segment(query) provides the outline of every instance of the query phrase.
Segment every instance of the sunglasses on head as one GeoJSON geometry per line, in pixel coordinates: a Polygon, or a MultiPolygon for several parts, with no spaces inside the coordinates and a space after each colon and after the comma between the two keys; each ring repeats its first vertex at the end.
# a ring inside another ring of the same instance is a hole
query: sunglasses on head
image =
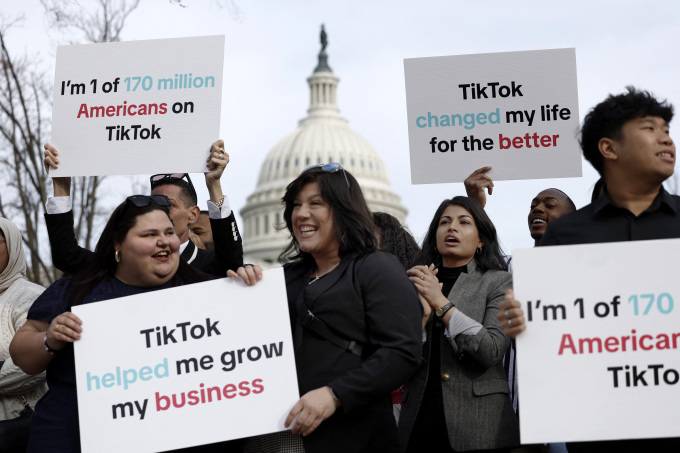
{"type": "Polygon", "coordinates": [[[169,200],[167,196],[163,195],[149,195],[151,196],[143,195],[134,195],[126,198],[125,203],[130,202],[135,206],[139,208],[145,207],[149,205],[152,201],[159,206],[163,206],[165,207],[170,206],[169,200]]]}
{"type": "Polygon", "coordinates": [[[340,163],[328,163],[326,164],[318,164],[308,167],[301,172],[302,175],[309,170],[313,169],[318,168],[325,172],[332,173],[342,170],[348,187],[349,189],[350,185],[346,173],[344,169],[340,163]]]}
{"type": "Polygon", "coordinates": [[[196,198],[196,192],[188,173],[173,173],[171,174],[157,174],[150,177],[150,185],[152,190],[159,185],[164,184],[168,182],[174,183],[178,183],[183,186],[189,188],[190,191],[193,197],[196,198]]]}

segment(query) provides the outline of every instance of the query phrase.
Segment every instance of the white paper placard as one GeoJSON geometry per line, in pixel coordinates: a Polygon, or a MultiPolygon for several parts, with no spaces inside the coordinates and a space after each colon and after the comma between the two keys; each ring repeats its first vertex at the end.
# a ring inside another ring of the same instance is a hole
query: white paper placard
{"type": "Polygon", "coordinates": [[[283,270],[279,268],[265,271],[264,278],[253,287],[247,287],[240,281],[223,279],[73,307],[73,312],[83,320],[83,338],[75,343],[76,374],[82,452],[153,452],[170,450],[283,430],[283,421],[299,397],[283,270]]]}
{"type": "Polygon", "coordinates": [[[513,277],[516,298],[521,302],[528,322],[527,329],[517,337],[517,362],[521,416],[521,443],[533,443],[669,437],[680,437],[680,425],[677,418],[680,397],[680,282],[677,278],[677,257],[680,252],[680,239],[544,247],[516,250],[513,254],[513,277]]]}
{"type": "Polygon", "coordinates": [[[62,46],[58,46],[55,74],[51,141],[60,152],[60,167],[50,171],[52,176],[82,176],[144,174],[182,172],[198,173],[207,171],[205,164],[210,144],[219,138],[224,54],[224,36],[199,37],[62,46]]]}
{"type": "Polygon", "coordinates": [[[404,59],[412,184],[463,182],[475,169],[490,165],[494,167],[488,175],[497,180],[554,178],[582,176],[580,149],[576,138],[579,128],[579,118],[575,50],[571,49],[544,50],[404,59]]]}

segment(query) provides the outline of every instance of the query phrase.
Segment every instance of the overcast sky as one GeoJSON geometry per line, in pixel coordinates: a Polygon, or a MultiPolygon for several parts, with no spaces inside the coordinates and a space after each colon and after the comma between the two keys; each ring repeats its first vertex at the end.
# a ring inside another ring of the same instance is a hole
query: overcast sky
{"type": "MultiPolygon", "coordinates": [[[[465,192],[462,183],[411,186],[410,179],[403,58],[575,47],[576,51],[580,117],[609,93],[623,92],[625,85],[635,85],[676,103],[680,102],[680,79],[678,59],[680,54],[680,3],[666,0],[624,1],[442,1],[290,0],[286,1],[234,0],[240,12],[237,19],[217,1],[185,1],[186,9],[162,0],[146,1],[131,15],[122,36],[126,40],[226,34],[226,41],[221,133],[232,160],[222,181],[236,214],[254,190],[260,166],[270,149],[286,134],[294,130],[308,108],[309,94],[306,79],[314,69],[319,48],[319,25],[324,22],[328,36],[329,65],[340,79],[338,102],[342,116],[379,151],[386,164],[392,185],[410,212],[406,222],[420,240],[440,200],[465,192]]],[[[569,194],[579,208],[588,203],[597,173],[584,161],[582,178],[498,182],[486,208],[498,229],[506,252],[533,245],[526,226],[530,200],[545,187],[558,187],[569,194]]],[[[28,52],[53,77],[54,54],[63,37],[47,29],[38,0],[3,1],[2,14],[26,13],[24,27],[13,29],[6,39],[15,52],[28,52]]],[[[120,197],[112,196],[109,202],[113,207],[126,193],[123,188],[120,197]]],[[[82,0],[78,3],[89,9],[93,0],[82,0]]],[[[207,200],[207,190],[198,196],[207,200]]]]}

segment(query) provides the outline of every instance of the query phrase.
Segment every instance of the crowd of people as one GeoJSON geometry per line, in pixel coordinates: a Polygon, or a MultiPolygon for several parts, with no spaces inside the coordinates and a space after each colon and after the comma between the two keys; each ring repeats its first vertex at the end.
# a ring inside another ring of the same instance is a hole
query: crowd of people
{"type": "MultiPolygon", "coordinates": [[[[433,216],[421,246],[397,220],[385,213],[371,213],[356,178],[338,163],[311,166],[289,184],[282,199],[283,218],[291,239],[279,257],[283,263],[300,398],[285,416],[286,431],[181,450],[190,451],[299,452],[544,451],[680,451],[680,439],[622,440],[543,445],[519,445],[520,410],[513,340],[528,327],[520,304],[512,290],[512,259],[501,250],[496,228],[484,209],[494,186],[487,167],[474,171],[465,182],[466,195],[443,200],[433,216]]],[[[244,263],[240,232],[219,181],[230,159],[221,140],[211,145],[206,162],[205,182],[210,196],[205,212],[200,210],[192,181],[187,173],[152,175],[149,195],[130,195],[113,212],[93,252],[79,246],[74,234],[69,178],[53,178],[54,196],[49,199],[45,217],[55,266],[65,275],[46,289],[26,281],[21,234],[10,221],[0,218],[0,420],[17,421],[28,407],[36,409],[27,443],[15,451],[44,452],[78,452],[80,447],[73,343],[88,331],[70,307],[230,276],[253,286],[262,278],[262,268],[244,263]]],[[[680,197],[668,194],[661,184],[674,172],[675,146],[668,132],[674,108],[646,92],[630,88],[626,93],[610,96],[587,114],[581,130],[583,155],[603,177],[593,192],[593,202],[578,210],[567,194],[553,187],[540,191],[530,203],[527,226],[536,246],[653,239],[680,237],[680,197]]],[[[59,166],[59,151],[49,143],[45,147],[46,169],[59,166]]]]}

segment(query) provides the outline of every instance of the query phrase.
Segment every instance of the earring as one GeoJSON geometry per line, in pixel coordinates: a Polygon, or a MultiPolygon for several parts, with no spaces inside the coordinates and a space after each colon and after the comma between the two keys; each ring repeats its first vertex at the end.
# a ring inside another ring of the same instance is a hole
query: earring
{"type": "Polygon", "coordinates": [[[120,257],[119,250],[115,250],[114,258],[115,258],[116,263],[120,263],[120,257]]]}
{"type": "Polygon", "coordinates": [[[480,247],[476,249],[476,254],[478,254],[478,255],[482,253],[482,247],[480,247]]]}

